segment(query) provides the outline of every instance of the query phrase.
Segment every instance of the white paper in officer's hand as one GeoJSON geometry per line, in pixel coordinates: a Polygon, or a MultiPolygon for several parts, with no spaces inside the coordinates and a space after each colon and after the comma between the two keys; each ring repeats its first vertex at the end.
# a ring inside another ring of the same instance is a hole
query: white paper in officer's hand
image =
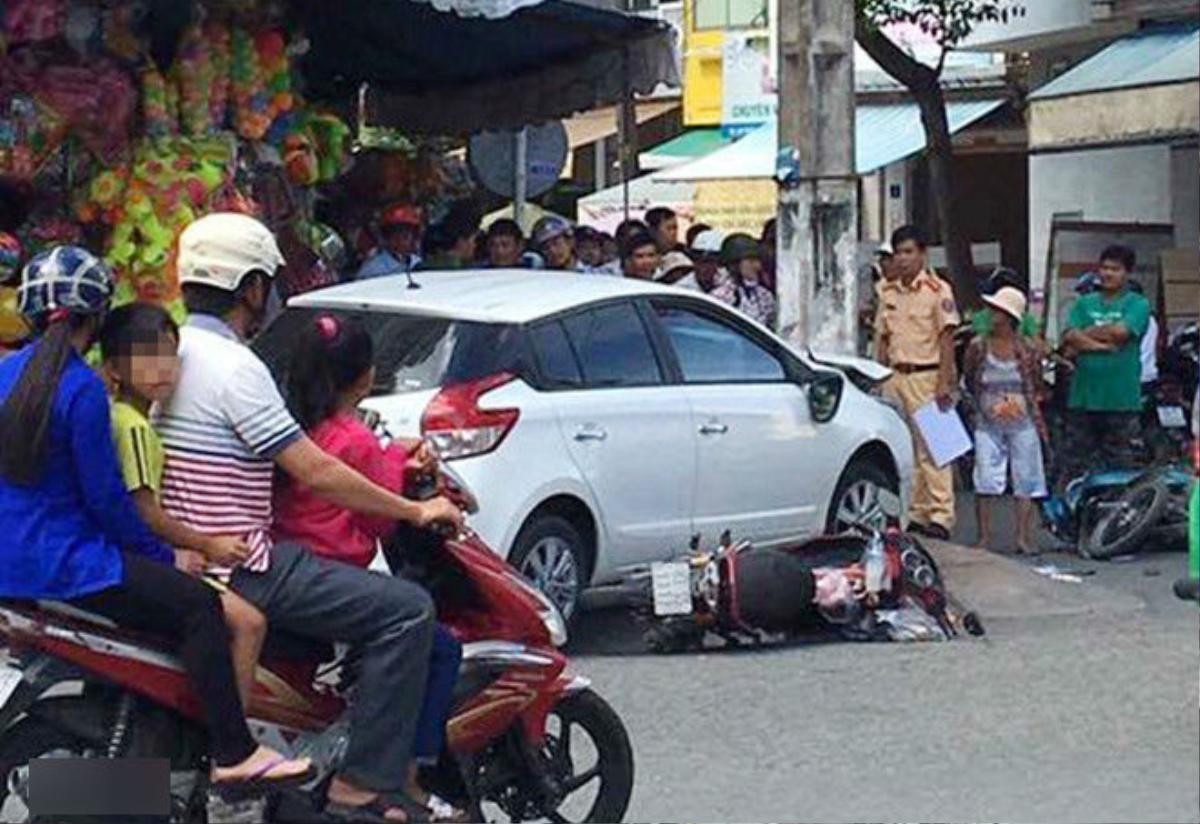
{"type": "Polygon", "coordinates": [[[935,464],[941,469],[959,457],[971,451],[974,446],[955,408],[943,412],[935,400],[915,411],[913,419],[935,464]]]}

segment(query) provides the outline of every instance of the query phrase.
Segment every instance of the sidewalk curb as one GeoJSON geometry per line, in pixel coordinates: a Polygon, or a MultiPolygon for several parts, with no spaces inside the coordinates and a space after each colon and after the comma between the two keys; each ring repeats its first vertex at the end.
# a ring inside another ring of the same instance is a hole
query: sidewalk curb
{"type": "MultiPolygon", "coordinates": [[[[1146,605],[1138,598],[1085,577],[1081,583],[1057,581],[1036,573],[1028,563],[989,551],[930,539],[920,539],[938,563],[950,593],[968,608],[977,612],[986,623],[989,619],[1047,617],[1143,611],[1146,605]]],[[[1088,564],[1081,560],[1078,565],[1088,564]]]]}

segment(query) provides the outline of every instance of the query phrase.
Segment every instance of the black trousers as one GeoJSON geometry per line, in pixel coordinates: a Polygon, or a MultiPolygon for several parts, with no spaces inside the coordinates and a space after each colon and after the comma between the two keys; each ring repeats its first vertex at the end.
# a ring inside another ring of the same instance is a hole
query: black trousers
{"type": "Polygon", "coordinates": [[[220,767],[232,766],[248,758],[257,746],[248,728],[236,686],[227,631],[218,594],[213,588],[167,565],[131,554],[124,554],[124,579],[121,584],[71,601],[82,608],[102,615],[123,626],[167,635],[178,640],[177,651],[204,710],[209,732],[211,758],[220,767]]]}
{"type": "Polygon", "coordinates": [[[349,739],[340,775],[362,789],[388,793],[403,788],[425,694],[434,622],[434,608],[429,595],[413,582],[374,573],[317,555],[298,545],[284,542],[272,547],[270,568],[261,574],[240,568],[232,575],[231,588],[259,608],[273,627],[310,638],[351,644],[361,651],[357,684],[349,711],[349,739]]]}

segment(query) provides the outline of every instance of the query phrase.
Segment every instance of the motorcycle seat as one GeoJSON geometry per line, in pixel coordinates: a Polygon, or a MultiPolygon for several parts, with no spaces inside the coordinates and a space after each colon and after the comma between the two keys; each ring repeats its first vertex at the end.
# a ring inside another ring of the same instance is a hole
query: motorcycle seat
{"type": "MultiPolygon", "coordinates": [[[[156,633],[132,630],[118,625],[109,618],[64,602],[45,600],[34,601],[13,599],[0,599],[0,606],[12,608],[25,612],[35,610],[89,623],[109,631],[118,631],[129,636],[142,639],[156,646],[170,646],[169,639],[156,633]]],[[[263,650],[263,658],[291,661],[307,661],[322,663],[333,660],[336,654],[334,646],[326,642],[273,629],[268,631],[263,650]]]]}
{"type": "Polygon", "coordinates": [[[49,613],[55,613],[66,617],[84,621],[112,630],[119,629],[117,623],[104,616],[64,602],[48,600],[39,600],[35,602],[11,602],[14,606],[22,605],[27,609],[34,605],[41,611],[49,613]]]}

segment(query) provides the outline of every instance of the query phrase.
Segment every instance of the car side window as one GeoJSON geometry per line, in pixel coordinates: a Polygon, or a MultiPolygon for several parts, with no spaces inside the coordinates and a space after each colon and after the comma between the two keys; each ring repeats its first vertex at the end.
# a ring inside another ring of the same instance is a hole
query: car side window
{"type": "Polygon", "coordinates": [[[639,314],[632,303],[617,303],[596,308],[572,315],[563,320],[563,325],[578,357],[585,384],[590,387],[622,387],[656,385],[662,383],[662,375],[647,332],[639,314]]]}
{"type": "Polygon", "coordinates": [[[578,386],[583,383],[582,373],[571,344],[561,323],[556,320],[536,325],[530,329],[530,340],[537,358],[541,375],[552,387],[578,386]]]}
{"type": "Polygon", "coordinates": [[[663,329],[677,357],[684,383],[754,383],[781,382],[787,379],[786,371],[779,359],[750,337],[737,329],[705,314],[676,305],[656,304],[654,308],[663,329]]]}

